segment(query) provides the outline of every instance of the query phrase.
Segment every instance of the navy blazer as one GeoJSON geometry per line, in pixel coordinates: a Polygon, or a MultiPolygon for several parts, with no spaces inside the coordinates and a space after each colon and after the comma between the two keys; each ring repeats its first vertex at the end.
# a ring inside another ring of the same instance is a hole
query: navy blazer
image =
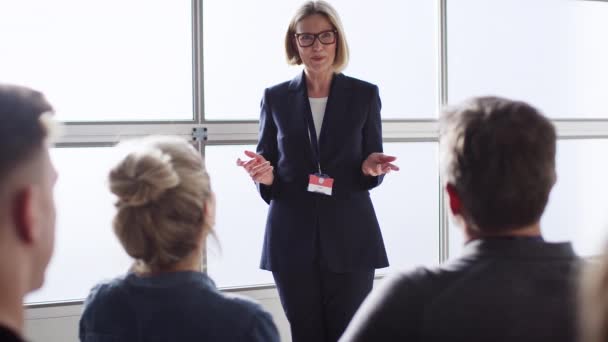
{"type": "Polygon", "coordinates": [[[261,196],[269,205],[261,264],[261,268],[273,271],[286,270],[311,263],[317,258],[333,272],[344,272],[375,269],[388,266],[387,256],[378,223],[368,190],[380,184],[383,177],[371,177],[363,175],[360,167],[371,152],[382,152],[381,105],[377,86],[342,74],[334,74],[319,138],[321,171],[334,179],[333,194],[328,196],[307,191],[309,174],[318,172],[309,135],[307,120],[311,113],[304,73],[291,80],[266,89],[261,105],[259,140],[257,152],[265,157],[274,167],[274,180],[271,186],[257,185],[261,196]]]}

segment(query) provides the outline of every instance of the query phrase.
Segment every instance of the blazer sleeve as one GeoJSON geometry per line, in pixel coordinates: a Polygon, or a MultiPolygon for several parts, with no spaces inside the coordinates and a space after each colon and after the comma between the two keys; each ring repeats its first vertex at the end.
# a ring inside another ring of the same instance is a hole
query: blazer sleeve
{"type": "Polygon", "coordinates": [[[274,168],[274,182],[269,186],[259,183],[255,183],[261,196],[265,202],[269,203],[278,187],[277,164],[278,159],[277,136],[277,128],[273,119],[271,108],[269,101],[269,90],[266,88],[261,103],[261,109],[259,127],[259,137],[256,152],[264,157],[274,168]]]}
{"type": "MultiPolygon", "coordinates": [[[[382,126],[380,113],[381,111],[381,102],[378,87],[374,85],[370,102],[367,119],[363,128],[363,154],[361,164],[372,152],[383,152],[382,139],[382,126]]],[[[364,189],[369,190],[381,184],[385,175],[375,176],[366,176],[361,172],[361,182],[364,189]]]]}

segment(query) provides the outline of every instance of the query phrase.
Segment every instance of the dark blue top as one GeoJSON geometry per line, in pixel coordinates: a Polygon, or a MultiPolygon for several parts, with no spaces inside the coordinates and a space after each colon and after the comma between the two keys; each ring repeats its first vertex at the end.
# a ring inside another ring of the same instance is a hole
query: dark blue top
{"type": "Polygon", "coordinates": [[[224,294],[218,291],[210,278],[201,272],[175,272],[146,277],[142,277],[132,274],[95,286],[85,302],[84,312],[81,318],[79,336],[82,342],[120,342],[219,341],[279,341],[279,335],[270,315],[257,304],[246,298],[224,294]]]}

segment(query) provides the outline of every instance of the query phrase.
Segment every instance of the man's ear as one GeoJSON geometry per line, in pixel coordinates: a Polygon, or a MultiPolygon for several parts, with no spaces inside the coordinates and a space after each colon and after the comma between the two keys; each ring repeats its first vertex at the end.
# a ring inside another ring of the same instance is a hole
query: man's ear
{"type": "Polygon", "coordinates": [[[449,203],[451,211],[454,216],[462,215],[462,203],[460,198],[454,185],[450,183],[449,182],[446,186],[446,191],[448,195],[449,199],[449,203]]]}
{"type": "Polygon", "coordinates": [[[12,217],[18,238],[26,244],[31,244],[35,239],[35,212],[34,197],[35,199],[34,189],[30,186],[28,186],[19,190],[13,198],[12,217]]]}

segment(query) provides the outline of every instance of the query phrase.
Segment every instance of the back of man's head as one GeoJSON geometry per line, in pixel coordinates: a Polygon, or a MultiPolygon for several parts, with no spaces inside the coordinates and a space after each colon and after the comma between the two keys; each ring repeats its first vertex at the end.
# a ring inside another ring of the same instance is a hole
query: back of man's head
{"type": "Polygon", "coordinates": [[[44,147],[44,142],[47,136],[47,128],[40,122],[40,118],[43,113],[49,113],[54,110],[41,93],[27,88],[12,85],[0,84],[0,180],[5,179],[7,174],[22,162],[30,158],[44,147]]]}
{"type": "Polygon", "coordinates": [[[445,181],[453,186],[462,204],[462,216],[472,229],[485,233],[500,233],[518,229],[538,222],[545,208],[550,191],[556,180],[555,168],[556,132],[551,122],[531,106],[525,103],[496,97],[481,97],[472,99],[459,106],[449,108],[444,112],[440,122],[442,158],[442,170],[445,181]]]}
{"type": "Polygon", "coordinates": [[[0,304],[0,325],[8,326],[17,332],[21,330],[21,311],[23,296],[28,292],[41,286],[44,278],[44,273],[52,254],[54,244],[55,212],[53,197],[53,189],[56,179],[56,173],[50,160],[47,141],[50,133],[49,118],[53,109],[41,93],[24,87],[0,84],[0,304]]]}

